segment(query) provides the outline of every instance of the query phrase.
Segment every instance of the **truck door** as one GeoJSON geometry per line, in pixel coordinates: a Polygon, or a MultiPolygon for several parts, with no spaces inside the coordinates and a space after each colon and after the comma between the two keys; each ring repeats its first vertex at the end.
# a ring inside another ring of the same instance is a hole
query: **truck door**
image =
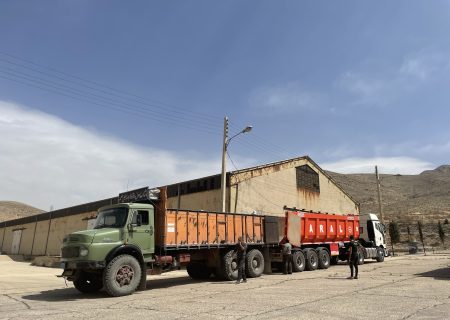
{"type": "Polygon", "coordinates": [[[133,212],[133,216],[131,224],[131,228],[129,230],[129,243],[138,246],[141,250],[143,254],[148,254],[154,252],[154,221],[153,210],[145,209],[134,209],[133,212]]]}

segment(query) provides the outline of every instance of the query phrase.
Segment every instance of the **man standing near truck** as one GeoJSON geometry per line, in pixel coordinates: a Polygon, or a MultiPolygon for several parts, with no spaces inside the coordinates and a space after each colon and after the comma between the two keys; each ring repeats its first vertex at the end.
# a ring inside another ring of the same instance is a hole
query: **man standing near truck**
{"type": "Polygon", "coordinates": [[[292,246],[289,241],[290,240],[286,239],[284,245],[283,243],[282,247],[283,263],[282,261],[283,268],[283,274],[292,274],[292,246]]]}
{"type": "Polygon", "coordinates": [[[350,238],[349,252],[349,256],[348,260],[350,268],[351,274],[347,279],[358,279],[358,245],[356,241],[355,240],[353,235],[351,235],[350,238]],[[353,276],[354,274],[354,269],[355,271],[355,276],[353,276]]]}
{"type": "Polygon", "coordinates": [[[242,282],[247,282],[246,278],[245,265],[246,256],[247,244],[243,241],[242,237],[238,237],[238,242],[235,249],[237,254],[238,270],[238,278],[236,282],[236,284],[238,284],[242,282]]]}

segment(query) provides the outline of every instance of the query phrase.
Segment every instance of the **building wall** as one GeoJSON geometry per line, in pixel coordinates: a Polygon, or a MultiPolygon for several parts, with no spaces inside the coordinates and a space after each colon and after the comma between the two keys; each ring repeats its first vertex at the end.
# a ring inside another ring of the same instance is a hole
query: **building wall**
{"type": "Polygon", "coordinates": [[[91,217],[96,215],[96,212],[89,212],[85,213],[54,219],[52,219],[50,231],[47,248],[47,255],[59,255],[62,244],[63,238],[68,234],[76,231],[83,230],[87,229],[87,218],[91,217]]]}
{"type": "MultiPolygon", "coordinates": [[[[222,211],[221,200],[221,189],[215,189],[206,191],[188,194],[180,196],[180,209],[191,210],[218,211],[222,211]]],[[[169,197],[167,203],[167,208],[177,208],[178,201],[178,197],[169,197]]]]}
{"type": "Polygon", "coordinates": [[[359,214],[359,209],[355,202],[351,199],[312,163],[305,159],[301,159],[255,170],[235,174],[231,179],[230,200],[230,212],[236,212],[283,215],[283,207],[285,206],[309,210],[340,214],[359,214]],[[296,167],[306,164],[309,165],[319,176],[320,193],[309,191],[305,189],[297,188],[296,173],[296,167]]]}
{"type": "Polygon", "coordinates": [[[30,223],[22,225],[21,224],[20,228],[23,228],[21,236],[20,246],[19,250],[19,254],[26,255],[31,255],[31,247],[32,247],[34,231],[36,223],[30,223]]]}
{"type": "Polygon", "coordinates": [[[4,242],[2,246],[2,253],[7,253],[11,252],[11,248],[13,239],[13,232],[12,230],[17,228],[17,226],[13,226],[15,227],[6,227],[4,232],[5,232],[4,242]]]}
{"type": "MultiPolygon", "coordinates": [[[[305,158],[294,161],[289,161],[271,166],[262,167],[258,169],[239,172],[230,177],[230,186],[227,190],[227,198],[226,207],[228,212],[269,214],[282,215],[284,205],[301,209],[340,214],[359,214],[359,209],[352,199],[351,199],[312,163],[305,158]],[[319,174],[320,193],[313,192],[297,188],[296,175],[296,167],[300,166],[307,164],[319,174]]],[[[180,209],[213,211],[221,211],[221,193],[220,189],[206,191],[182,195],[180,203],[180,209]]],[[[177,208],[178,197],[170,197],[168,201],[168,208],[177,208]]]]}
{"type": "Polygon", "coordinates": [[[38,221],[36,226],[35,239],[32,252],[32,255],[45,255],[46,246],[50,221],[49,220],[46,220],[42,221],[38,221]]]}
{"type": "Polygon", "coordinates": [[[3,244],[4,238],[5,228],[0,228],[0,252],[4,251],[3,248],[3,244]]]}

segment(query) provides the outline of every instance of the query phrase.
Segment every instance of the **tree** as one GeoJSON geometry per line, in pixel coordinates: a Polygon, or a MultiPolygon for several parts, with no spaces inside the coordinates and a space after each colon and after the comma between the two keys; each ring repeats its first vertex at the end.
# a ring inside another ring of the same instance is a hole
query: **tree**
{"type": "Polygon", "coordinates": [[[439,220],[438,223],[438,229],[439,237],[444,247],[445,236],[445,232],[439,220]]]}
{"type": "Polygon", "coordinates": [[[391,221],[389,225],[389,233],[391,241],[393,256],[395,255],[394,248],[394,244],[398,243],[400,240],[400,234],[399,230],[398,225],[395,221],[391,221]]]}
{"type": "Polygon", "coordinates": [[[426,253],[425,247],[424,243],[424,240],[422,228],[422,224],[421,221],[418,221],[418,229],[421,242],[423,246],[423,251],[425,255],[426,253]]]}
{"type": "Polygon", "coordinates": [[[444,224],[449,224],[449,222],[447,218],[444,220],[444,224]]]}

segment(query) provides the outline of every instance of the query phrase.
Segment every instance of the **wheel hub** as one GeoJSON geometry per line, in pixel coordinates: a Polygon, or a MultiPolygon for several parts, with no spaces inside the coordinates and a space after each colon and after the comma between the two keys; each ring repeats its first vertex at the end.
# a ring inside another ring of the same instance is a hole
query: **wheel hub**
{"type": "Polygon", "coordinates": [[[134,276],[134,272],[132,268],[130,266],[126,265],[124,266],[123,266],[117,271],[116,278],[116,282],[122,287],[130,284],[134,276]]]}

